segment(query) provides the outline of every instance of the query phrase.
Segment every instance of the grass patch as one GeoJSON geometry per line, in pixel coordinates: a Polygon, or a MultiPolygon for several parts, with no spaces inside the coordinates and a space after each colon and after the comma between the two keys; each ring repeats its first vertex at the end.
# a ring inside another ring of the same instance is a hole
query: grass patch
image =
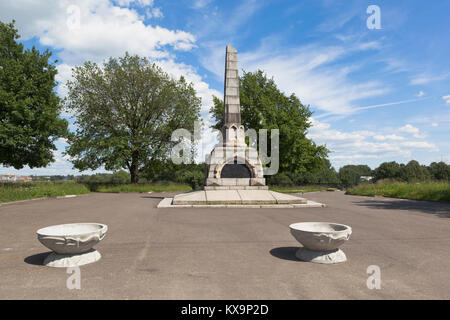
{"type": "Polygon", "coordinates": [[[450,183],[446,182],[407,183],[399,182],[381,182],[374,184],[364,184],[351,188],[346,191],[346,194],[352,195],[373,196],[382,196],[396,198],[400,198],[422,200],[426,200],[450,202],[450,183]]]}
{"type": "Polygon", "coordinates": [[[0,202],[7,202],[30,199],[36,198],[61,196],[85,194],[90,192],[88,188],[84,185],[72,181],[43,182],[37,181],[35,182],[14,183],[8,182],[0,183],[0,202]]]}
{"type": "Polygon", "coordinates": [[[330,191],[334,191],[338,190],[334,188],[330,188],[326,186],[308,185],[304,185],[306,186],[269,186],[269,189],[273,191],[284,193],[303,193],[321,191],[326,191],[326,190],[330,191]]]}
{"type": "Polygon", "coordinates": [[[173,183],[154,183],[150,184],[134,184],[112,185],[100,185],[95,187],[90,190],[100,192],[112,193],[129,192],[137,192],[141,193],[152,192],[158,192],[181,191],[190,191],[193,189],[189,185],[185,184],[173,183]]]}

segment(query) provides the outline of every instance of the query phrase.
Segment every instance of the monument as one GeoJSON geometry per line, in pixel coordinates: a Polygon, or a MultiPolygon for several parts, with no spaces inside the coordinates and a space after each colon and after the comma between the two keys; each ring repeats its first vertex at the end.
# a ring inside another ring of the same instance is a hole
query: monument
{"type": "Polygon", "coordinates": [[[227,44],[226,49],[225,69],[224,90],[224,125],[222,129],[222,140],[212,151],[210,155],[206,157],[207,168],[207,172],[205,184],[205,190],[247,189],[266,189],[262,164],[259,158],[257,150],[248,146],[245,141],[245,130],[241,122],[239,90],[239,83],[237,51],[227,44]]]}
{"type": "Polygon", "coordinates": [[[325,205],[299,197],[269,190],[265,183],[264,170],[256,149],[247,145],[245,139],[245,129],[241,122],[238,67],[237,51],[227,44],[225,63],[224,96],[224,124],[222,130],[222,138],[206,158],[206,176],[204,186],[204,190],[184,193],[176,195],[172,198],[165,198],[158,204],[159,208],[213,207],[274,208],[322,207],[325,205]]]}

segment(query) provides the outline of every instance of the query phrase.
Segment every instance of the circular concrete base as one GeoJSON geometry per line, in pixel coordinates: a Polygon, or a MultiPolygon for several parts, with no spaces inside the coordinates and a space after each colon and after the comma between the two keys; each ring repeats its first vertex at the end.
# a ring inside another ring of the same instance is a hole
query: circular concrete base
{"type": "Polygon", "coordinates": [[[79,266],[95,262],[101,259],[101,255],[96,249],[92,249],[87,252],[79,254],[71,255],[58,254],[54,252],[50,253],[45,259],[43,265],[51,267],[58,267],[63,268],[79,266]]]}
{"type": "Polygon", "coordinates": [[[343,262],[347,261],[346,255],[342,250],[338,249],[330,251],[315,251],[311,250],[301,247],[296,251],[296,257],[300,260],[308,262],[324,264],[334,264],[343,262]]]}

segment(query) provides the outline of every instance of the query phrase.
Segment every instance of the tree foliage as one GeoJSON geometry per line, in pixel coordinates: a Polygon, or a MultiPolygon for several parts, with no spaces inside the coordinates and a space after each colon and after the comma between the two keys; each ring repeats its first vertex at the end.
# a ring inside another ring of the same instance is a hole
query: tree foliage
{"type": "Polygon", "coordinates": [[[448,181],[450,178],[450,166],[443,162],[438,163],[434,162],[428,166],[420,165],[416,160],[412,160],[406,164],[399,164],[395,161],[382,163],[379,167],[374,170],[374,177],[376,181],[384,179],[389,179],[407,182],[416,182],[432,180],[448,181]]]}
{"type": "MultiPolygon", "coordinates": [[[[279,140],[280,172],[288,172],[305,173],[310,170],[320,168],[329,151],[323,146],[318,146],[311,140],[306,137],[307,131],[310,126],[309,118],[313,114],[308,107],[303,105],[294,93],[289,96],[280,91],[273,79],[267,77],[263,71],[259,70],[255,72],[244,72],[240,80],[241,121],[246,129],[253,129],[257,131],[261,129],[279,129],[279,140]]],[[[215,120],[214,129],[221,129],[224,123],[224,110],[223,101],[213,96],[213,105],[210,110],[210,114],[215,120]]],[[[270,136],[268,136],[268,148],[270,151],[270,136]]]]}
{"type": "Polygon", "coordinates": [[[69,136],[68,141],[70,145],[66,151],[71,156],[74,167],[81,170],[96,169],[103,166],[108,170],[126,169],[130,172],[131,182],[137,183],[140,171],[146,170],[158,161],[163,161],[169,157],[171,149],[176,142],[171,140],[172,131],[182,128],[193,131],[195,121],[200,119],[200,108],[201,100],[197,96],[192,84],[188,84],[182,76],[179,80],[173,79],[159,67],[146,59],[127,54],[119,59],[111,58],[101,67],[89,61],[82,66],[74,68],[73,73],[74,80],[67,83],[68,89],[67,108],[75,113],[77,130],[69,136]]]}
{"type": "Polygon", "coordinates": [[[67,131],[67,121],[60,118],[61,105],[60,100],[53,90],[56,85],[55,78],[57,71],[55,66],[49,62],[52,53],[48,51],[41,53],[35,48],[24,50],[23,44],[16,42],[20,37],[13,23],[6,24],[0,21],[0,164],[20,169],[27,165],[32,168],[45,166],[54,160],[53,151],[57,149],[54,144],[55,140],[66,135],[67,131]]]}
{"type": "Polygon", "coordinates": [[[432,177],[431,176],[426,166],[420,165],[416,160],[412,160],[405,165],[401,165],[400,176],[403,181],[411,182],[424,181],[428,180],[432,177]]]}
{"type": "Polygon", "coordinates": [[[390,162],[386,162],[382,163],[379,167],[374,170],[374,178],[375,180],[388,179],[399,179],[401,175],[401,169],[400,164],[394,161],[390,162]]]}
{"type": "Polygon", "coordinates": [[[359,184],[361,181],[361,176],[371,176],[372,172],[371,168],[369,166],[365,165],[348,165],[341,167],[339,171],[339,177],[341,181],[341,183],[345,186],[351,186],[359,184]]]}
{"type": "Polygon", "coordinates": [[[429,171],[432,177],[433,178],[437,180],[445,180],[449,181],[450,179],[450,165],[448,165],[444,162],[440,162],[436,163],[436,162],[431,163],[429,167],[429,171]]]}

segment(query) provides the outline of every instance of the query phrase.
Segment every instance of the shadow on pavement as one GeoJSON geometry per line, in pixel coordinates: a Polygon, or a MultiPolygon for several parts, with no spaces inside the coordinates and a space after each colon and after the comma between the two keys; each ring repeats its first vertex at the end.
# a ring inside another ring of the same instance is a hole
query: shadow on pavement
{"type": "Polygon", "coordinates": [[[296,251],[300,248],[298,247],[279,247],[271,250],[270,249],[270,254],[275,257],[280,259],[292,261],[300,261],[295,255],[296,251]]]}
{"type": "Polygon", "coordinates": [[[416,211],[421,212],[429,214],[434,214],[442,218],[450,218],[450,204],[446,203],[414,200],[396,199],[382,200],[384,199],[376,199],[372,200],[353,201],[353,205],[364,206],[369,208],[378,209],[397,210],[416,211]]]}
{"type": "Polygon", "coordinates": [[[45,253],[41,253],[29,256],[24,259],[24,262],[31,265],[37,265],[42,266],[45,258],[48,257],[46,256],[52,252],[43,252],[45,253]]]}

